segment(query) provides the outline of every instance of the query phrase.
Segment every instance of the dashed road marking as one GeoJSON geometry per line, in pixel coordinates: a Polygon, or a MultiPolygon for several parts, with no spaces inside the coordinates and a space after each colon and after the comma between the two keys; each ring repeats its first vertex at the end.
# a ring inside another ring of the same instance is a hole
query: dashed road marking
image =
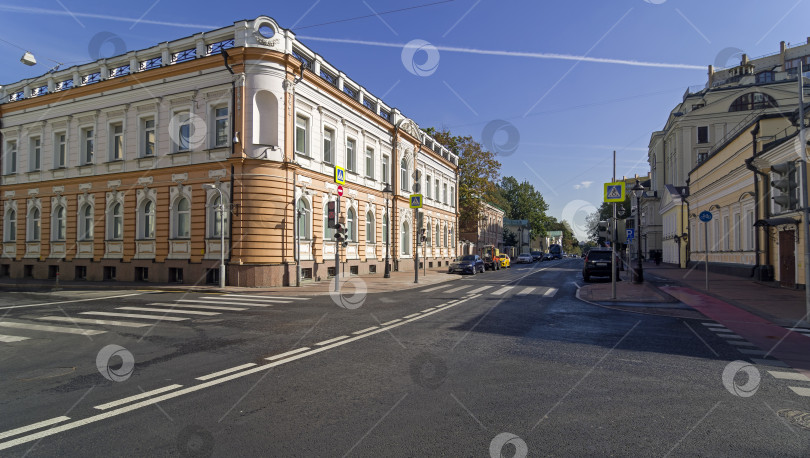
{"type": "Polygon", "coordinates": [[[0,342],[8,343],[20,341],[30,339],[27,337],[18,336],[4,335],[0,335],[0,342]]]}
{"type": "Polygon", "coordinates": [[[404,319],[408,319],[419,315],[421,312],[420,313],[416,313],[408,315],[403,317],[404,319]]]}
{"type": "Polygon", "coordinates": [[[342,335],[344,336],[340,336],[330,339],[316,343],[313,345],[320,346],[327,345],[338,341],[341,340],[348,338],[350,336],[342,335]]]}
{"type": "Polygon", "coordinates": [[[308,347],[302,347],[297,349],[286,352],[279,354],[266,358],[265,359],[271,361],[283,358],[292,355],[306,351],[311,349],[308,347]]]}
{"type": "Polygon", "coordinates": [[[374,330],[378,328],[377,326],[373,326],[362,330],[356,331],[351,334],[355,335],[362,334],[369,331],[374,330]]]}
{"type": "Polygon", "coordinates": [[[126,404],[158,394],[174,390],[183,386],[178,384],[174,384],[145,392],[118,400],[96,406],[93,407],[98,410],[105,410],[122,405],[126,404]]]}
{"type": "Polygon", "coordinates": [[[22,427],[0,433],[0,440],[37,429],[42,428],[56,424],[65,421],[70,420],[70,417],[65,416],[61,416],[46,420],[22,427]]]}
{"type": "Polygon", "coordinates": [[[399,319],[395,319],[384,323],[381,323],[381,326],[386,326],[390,324],[396,323],[403,320],[399,319]]]}
{"type": "Polygon", "coordinates": [[[249,363],[223,370],[196,378],[196,380],[205,381],[211,379],[234,372],[252,367],[256,365],[256,363],[249,363]]]}

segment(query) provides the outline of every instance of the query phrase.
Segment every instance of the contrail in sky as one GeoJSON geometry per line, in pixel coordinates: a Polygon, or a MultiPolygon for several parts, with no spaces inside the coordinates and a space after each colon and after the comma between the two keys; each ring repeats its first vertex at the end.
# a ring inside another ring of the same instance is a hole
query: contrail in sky
{"type": "Polygon", "coordinates": [[[201,29],[220,29],[223,25],[209,25],[181,23],[143,19],[129,18],[102,14],[62,11],[50,9],[31,7],[23,7],[10,5],[0,4],[0,11],[19,13],[23,13],[51,15],[71,16],[133,23],[137,22],[155,25],[201,29]]]}

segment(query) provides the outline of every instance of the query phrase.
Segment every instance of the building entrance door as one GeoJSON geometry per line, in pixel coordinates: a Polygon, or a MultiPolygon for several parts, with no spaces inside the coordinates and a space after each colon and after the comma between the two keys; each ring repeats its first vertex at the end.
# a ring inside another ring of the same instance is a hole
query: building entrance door
{"type": "Polygon", "coordinates": [[[796,247],[795,240],[795,232],[791,230],[787,231],[779,231],[779,268],[780,272],[779,276],[780,286],[794,288],[796,283],[795,276],[795,251],[796,247]]]}

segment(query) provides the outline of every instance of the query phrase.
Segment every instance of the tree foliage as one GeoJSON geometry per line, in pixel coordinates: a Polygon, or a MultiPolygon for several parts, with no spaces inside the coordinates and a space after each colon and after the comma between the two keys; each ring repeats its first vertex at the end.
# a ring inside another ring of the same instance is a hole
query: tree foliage
{"type": "MultiPolygon", "coordinates": [[[[598,223],[601,221],[607,221],[613,216],[611,203],[603,202],[597,211],[586,217],[586,222],[588,229],[589,240],[597,242],[599,238],[598,233],[598,223]]],[[[622,202],[617,204],[617,217],[619,219],[628,217],[631,213],[631,203],[629,198],[622,202]],[[624,208],[624,216],[621,216],[621,208],[624,208]]]]}
{"type": "Polygon", "coordinates": [[[548,206],[540,192],[536,190],[532,184],[527,181],[520,182],[515,178],[511,176],[502,178],[499,188],[502,195],[508,206],[507,217],[510,219],[523,219],[528,220],[531,237],[540,236],[545,236],[547,229],[548,219],[545,212],[548,210],[548,206]]]}

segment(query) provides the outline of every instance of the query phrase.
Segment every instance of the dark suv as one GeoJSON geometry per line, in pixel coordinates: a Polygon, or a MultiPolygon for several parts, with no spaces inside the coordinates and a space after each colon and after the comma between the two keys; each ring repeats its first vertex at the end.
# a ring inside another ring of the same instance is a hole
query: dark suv
{"type": "MultiPolygon", "coordinates": [[[[584,281],[590,281],[591,276],[603,276],[610,277],[612,264],[611,259],[612,250],[604,248],[593,248],[584,256],[584,260],[582,273],[584,281]]],[[[617,280],[619,279],[618,270],[617,268],[617,280]]]]}
{"type": "Polygon", "coordinates": [[[465,255],[457,258],[451,263],[448,269],[448,273],[454,273],[458,272],[463,274],[468,273],[474,275],[479,272],[484,273],[485,269],[483,260],[477,255],[465,255]]]}

